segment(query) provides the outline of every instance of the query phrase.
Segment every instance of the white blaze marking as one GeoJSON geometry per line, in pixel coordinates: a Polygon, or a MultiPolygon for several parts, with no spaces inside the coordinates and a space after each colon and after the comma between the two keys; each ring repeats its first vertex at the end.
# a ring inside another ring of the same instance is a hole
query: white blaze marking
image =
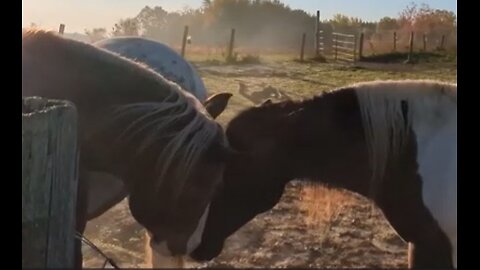
{"type": "Polygon", "coordinates": [[[190,254],[196,248],[200,245],[202,236],[206,222],[208,215],[210,203],[206,208],[203,214],[200,219],[198,224],[195,230],[191,236],[190,237],[187,243],[187,254],[190,254]]]}
{"type": "MultiPolygon", "coordinates": [[[[184,268],[188,265],[195,265],[195,261],[187,255],[183,256],[172,256],[167,246],[166,241],[164,241],[157,245],[151,239],[151,234],[147,231],[146,240],[149,244],[146,248],[147,259],[147,263],[150,267],[155,268],[184,268]]],[[[195,230],[188,240],[187,245],[187,254],[190,254],[201,243],[201,239],[208,215],[210,205],[207,206],[203,214],[199,220],[199,222],[195,230]]]]}
{"type": "Polygon", "coordinates": [[[437,128],[431,126],[424,122],[413,126],[417,136],[418,146],[418,154],[417,159],[419,166],[419,172],[423,181],[423,199],[425,204],[442,229],[450,240],[452,247],[452,258],[456,269],[457,239],[457,111],[453,110],[447,122],[443,127],[437,128]]]}
{"type": "Polygon", "coordinates": [[[184,268],[184,260],[183,256],[172,256],[167,246],[166,240],[161,242],[162,243],[156,244],[152,241],[151,240],[151,235],[149,240],[151,249],[151,268],[184,268]]]}

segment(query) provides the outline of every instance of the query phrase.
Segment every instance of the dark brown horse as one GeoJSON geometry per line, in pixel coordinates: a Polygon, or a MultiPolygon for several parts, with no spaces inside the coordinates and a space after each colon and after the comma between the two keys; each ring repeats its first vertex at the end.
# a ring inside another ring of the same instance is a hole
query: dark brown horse
{"type": "Polygon", "coordinates": [[[427,81],[384,81],[359,84],[335,90],[304,101],[290,101],[266,104],[245,110],[231,120],[226,131],[230,146],[239,152],[228,162],[222,185],[211,205],[201,243],[191,256],[198,260],[210,260],[221,252],[225,239],[257,215],[270,209],[279,201],[287,182],[294,179],[304,179],[345,189],[370,198],[381,209],[392,226],[405,241],[413,244],[411,268],[447,268],[456,267],[457,250],[456,157],[457,130],[456,121],[457,113],[456,84],[427,81]]]}
{"type": "MultiPolygon", "coordinates": [[[[162,254],[177,255],[189,254],[198,244],[211,197],[222,178],[227,142],[221,126],[216,123],[197,99],[174,83],[169,81],[154,71],[132,61],[91,45],[63,38],[52,33],[41,31],[25,31],[22,40],[22,96],[38,96],[72,101],[77,107],[79,118],[80,169],[77,217],[77,230],[82,233],[89,217],[87,200],[95,189],[97,179],[122,180],[129,198],[129,205],[133,217],[148,230],[151,236],[151,246],[162,254]]],[[[205,104],[206,108],[216,116],[221,112],[217,108],[224,108],[228,99],[223,96],[219,99],[211,98],[205,104]]],[[[81,250],[79,241],[77,247],[77,266],[81,267],[81,250]]],[[[116,197],[125,195],[112,187],[111,191],[116,197]]],[[[119,198],[107,198],[113,202],[119,198]]]]}

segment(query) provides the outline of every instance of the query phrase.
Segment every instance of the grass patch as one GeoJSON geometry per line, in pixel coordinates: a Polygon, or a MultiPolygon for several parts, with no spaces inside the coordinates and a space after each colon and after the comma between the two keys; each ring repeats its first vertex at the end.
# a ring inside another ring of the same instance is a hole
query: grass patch
{"type": "Polygon", "coordinates": [[[246,64],[259,64],[261,63],[259,55],[255,55],[247,54],[243,56],[239,56],[236,52],[232,57],[227,57],[226,59],[226,63],[229,64],[235,64],[239,65],[246,64]]]}
{"type": "Polygon", "coordinates": [[[370,68],[328,63],[317,64],[313,62],[301,63],[291,60],[298,56],[294,54],[286,55],[276,55],[261,54],[261,64],[247,69],[240,65],[233,65],[224,68],[225,59],[219,60],[223,64],[215,68],[216,65],[209,66],[203,65],[206,58],[221,59],[208,56],[195,55],[194,64],[200,64],[199,72],[210,95],[221,92],[229,92],[233,95],[226,109],[217,120],[223,124],[227,123],[235,114],[253,105],[250,101],[241,96],[238,92],[240,82],[247,84],[250,91],[260,91],[269,85],[286,92],[286,94],[295,99],[299,99],[311,97],[324,91],[363,81],[382,80],[423,79],[431,79],[449,82],[456,82],[457,78],[456,62],[450,63],[432,64],[420,63],[411,68],[396,69],[380,68],[370,68]]]}
{"type": "Polygon", "coordinates": [[[325,223],[331,222],[345,206],[356,204],[356,201],[348,191],[337,189],[332,189],[324,186],[312,184],[304,187],[301,194],[301,202],[300,209],[306,211],[306,223],[310,226],[315,227],[325,223]]]}
{"type": "Polygon", "coordinates": [[[301,59],[296,59],[295,62],[304,63],[326,63],[327,61],[327,60],[324,56],[320,55],[317,56],[311,57],[310,57],[303,61],[299,60],[301,59]]]}
{"type": "MultiPolygon", "coordinates": [[[[451,62],[456,61],[456,56],[452,54],[448,54],[435,52],[414,52],[412,55],[412,59],[413,63],[428,63],[447,62],[451,62]]],[[[408,52],[394,52],[390,53],[376,55],[364,56],[361,60],[362,62],[381,63],[404,63],[408,58],[408,52]]]]}

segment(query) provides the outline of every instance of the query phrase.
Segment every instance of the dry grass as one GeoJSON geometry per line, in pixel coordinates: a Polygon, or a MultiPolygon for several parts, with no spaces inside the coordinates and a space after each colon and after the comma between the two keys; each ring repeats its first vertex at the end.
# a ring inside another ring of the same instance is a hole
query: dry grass
{"type": "Polygon", "coordinates": [[[302,190],[301,197],[300,209],[306,211],[306,222],[309,226],[314,227],[319,226],[320,224],[331,223],[343,208],[356,203],[351,194],[343,190],[330,188],[320,185],[313,184],[305,186],[302,190]]]}

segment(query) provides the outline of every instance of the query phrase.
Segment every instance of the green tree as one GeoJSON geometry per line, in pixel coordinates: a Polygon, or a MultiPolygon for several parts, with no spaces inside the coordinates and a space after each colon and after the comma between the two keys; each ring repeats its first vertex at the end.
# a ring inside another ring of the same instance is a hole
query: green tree
{"type": "Polygon", "coordinates": [[[162,35],[162,31],[168,28],[168,23],[167,18],[169,13],[161,7],[156,7],[152,8],[147,6],[141,10],[139,14],[135,17],[139,24],[139,27],[143,30],[144,35],[156,39],[160,39],[162,35]]]}
{"type": "Polygon", "coordinates": [[[399,27],[397,19],[389,17],[382,17],[377,24],[377,32],[395,30],[399,27]]]}
{"type": "Polygon", "coordinates": [[[117,23],[114,26],[112,33],[113,36],[139,36],[140,34],[141,28],[140,30],[140,25],[137,19],[133,18],[128,18],[126,19],[122,19],[117,23]]]}
{"type": "Polygon", "coordinates": [[[335,14],[331,20],[329,20],[329,22],[332,26],[334,30],[334,31],[347,32],[355,32],[359,31],[364,24],[364,22],[359,18],[355,17],[351,17],[341,14],[335,14]]]}

